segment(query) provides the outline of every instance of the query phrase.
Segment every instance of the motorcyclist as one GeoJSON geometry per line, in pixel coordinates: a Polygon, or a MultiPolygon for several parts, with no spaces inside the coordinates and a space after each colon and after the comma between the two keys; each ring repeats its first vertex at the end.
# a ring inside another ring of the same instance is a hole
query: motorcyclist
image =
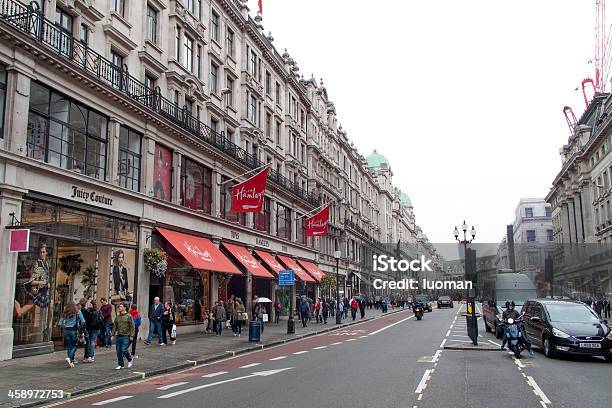
{"type": "MultiPolygon", "coordinates": [[[[512,300],[507,300],[505,304],[506,310],[502,314],[502,319],[504,323],[510,318],[512,318],[515,320],[519,319],[521,315],[515,309],[515,302],[512,300]]],[[[531,344],[527,336],[526,336],[524,327],[522,323],[519,323],[520,327],[522,341],[523,341],[531,357],[533,355],[531,344]]],[[[505,346],[508,341],[506,331],[505,329],[503,332],[503,338],[501,348],[501,350],[506,350],[505,346]]]]}

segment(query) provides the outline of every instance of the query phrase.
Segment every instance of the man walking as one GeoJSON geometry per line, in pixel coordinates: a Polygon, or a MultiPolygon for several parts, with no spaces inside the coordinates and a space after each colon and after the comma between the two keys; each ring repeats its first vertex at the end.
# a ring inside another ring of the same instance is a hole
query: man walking
{"type": "Polygon", "coordinates": [[[608,298],[604,298],[603,305],[604,310],[605,318],[610,318],[610,302],[608,298]]]}
{"type": "Polygon", "coordinates": [[[164,345],[162,338],[162,317],[164,309],[160,302],[160,298],[155,296],[154,301],[149,311],[149,323],[150,321],[148,337],[143,343],[150,346],[152,339],[154,331],[157,330],[158,340],[160,346],[164,345]]]}
{"type": "Polygon", "coordinates": [[[309,304],[304,297],[303,299],[302,297],[299,308],[300,312],[300,316],[302,323],[303,327],[307,327],[307,325],[310,309],[309,304]]]}
{"type": "Polygon", "coordinates": [[[124,368],[124,356],[128,362],[128,368],[131,368],[133,364],[133,359],[129,351],[130,338],[134,336],[135,332],[135,327],[133,317],[127,313],[127,309],[125,303],[120,303],[118,307],[119,313],[116,317],[113,326],[113,335],[115,335],[116,350],[118,365],[115,369],[118,370],[124,368]]]}
{"type": "Polygon", "coordinates": [[[111,334],[112,320],[112,306],[108,302],[106,298],[101,298],[101,304],[100,311],[104,319],[103,326],[103,333],[101,333],[102,341],[103,345],[107,348],[110,348],[112,344],[111,334]]]}
{"type": "Polygon", "coordinates": [[[220,336],[222,332],[222,326],[226,319],[226,311],[222,301],[219,300],[215,306],[213,307],[212,312],[214,320],[214,332],[216,336],[220,336]]]}

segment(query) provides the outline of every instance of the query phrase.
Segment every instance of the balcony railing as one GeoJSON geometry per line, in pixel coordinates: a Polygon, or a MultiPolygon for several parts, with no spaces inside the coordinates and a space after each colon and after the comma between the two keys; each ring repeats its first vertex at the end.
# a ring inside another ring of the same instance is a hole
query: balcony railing
{"type": "MultiPolygon", "coordinates": [[[[160,115],[182,128],[192,136],[226,154],[248,168],[252,169],[265,165],[261,161],[215,131],[195,117],[184,106],[183,108],[162,96],[159,86],[154,89],[148,87],[130,74],[126,65],[122,67],[116,65],[58,27],[52,22],[42,17],[39,6],[33,2],[28,6],[16,0],[0,0],[0,20],[20,31],[86,72],[95,79],[112,87],[144,107],[160,115]]],[[[319,198],[309,193],[274,170],[270,171],[270,180],[285,190],[315,206],[320,204],[319,198]]]]}

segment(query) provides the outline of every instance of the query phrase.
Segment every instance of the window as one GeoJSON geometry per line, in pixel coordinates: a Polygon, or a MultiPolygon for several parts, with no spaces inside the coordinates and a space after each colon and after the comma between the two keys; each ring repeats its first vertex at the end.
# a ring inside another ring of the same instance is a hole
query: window
{"type": "Polygon", "coordinates": [[[72,34],[73,18],[59,7],[56,7],[55,26],[59,28],[59,33],[56,34],[58,38],[54,39],[57,43],[60,53],[65,56],[72,57],[72,34]]]}
{"type": "Polygon", "coordinates": [[[251,95],[250,96],[250,102],[248,106],[248,117],[250,121],[254,124],[257,124],[257,100],[255,96],[251,95]]]}
{"type": "Polygon", "coordinates": [[[5,103],[6,99],[6,89],[7,75],[6,66],[0,64],[0,139],[4,138],[3,130],[4,128],[5,103]]]}
{"type": "Polygon", "coordinates": [[[187,111],[190,115],[193,115],[193,101],[189,100],[190,99],[185,98],[185,107],[187,111]]]}
{"type": "Polygon", "coordinates": [[[212,194],[212,170],[202,165],[183,156],[181,170],[181,205],[191,209],[201,211],[207,214],[211,214],[212,194]]]}
{"type": "Polygon", "coordinates": [[[533,217],[533,208],[529,207],[526,207],[525,210],[525,217],[529,218],[533,217]]]}
{"type": "Polygon", "coordinates": [[[234,56],[234,33],[231,29],[227,28],[226,37],[226,53],[231,56],[234,56]]]}
{"type": "Polygon", "coordinates": [[[282,238],[289,240],[291,239],[291,210],[287,208],[281,204],[277,203],[277,211],[276,215],[277,229],[277,237],[282,238]]]}
{"type": "Polygon", "coordinates": [[[148,106],[154,106],[155,102],[155,97],[156,79],[150,75],[146,73],[145,74],[145,78],[144,83],[146,88],[145,93],[146,91],[146,102],[148,106]]]}
{"type": "Polygon", "coordinates": [[[213,62],[211,62],[210,81],[210,87],[211,93],[218,93],[218,75],[219,67],[213,62]]]}
{"type": "Polygon", "coordinates": [[[275,97],[275,101],[276,105],[280,106],[281,104],[281,88],[279,83],[277,82],[276,81],[275,97]]]}
{"type": "Polygon", "coordinates": [[[196,75],[198,79],[201,79],[201,62],[202,48],[199,44],[197,47],[196,60],[196,75]]]}
{"type": "Polygon", "coordinates": [[[112,75],[112,83],[114,87],[118,88],[122,88],[122,80],[123,60],[123,56],[122,56],[111,50],[111,61],[114,65],[112,75]]]}
{"type": "Polygon", "coordinates": [[[226,104],[229,106],[233,106],[233,100],[234,84],[234,80],[228,76],[226,80],[227,92],[225,96],[226,96],[226,104]]]}
{"type": "Polygon", "coordinates": [[[112,11],[118,14],[123,17],[124,17],[125,9],[125,0],[112,0],[112,11]]]}
{"type": "Polygon", "coordinates": [[[270,233],[271,217],[271,203],[270,198],[266,197],[264,198],[263,211],[254,214],[254,226],[256,230],[267,232],[270,233]]]}
{"type": "Polygon", "coordinates": [[[276,142],[277,146],[281,146],[281,122],[276,122],[276,142]]]}
{"type": "Polygon", "coordinates": [[[193,72],[193,41],[189,36],[185,35],[184,34],[183,51],[183,56],[184,60],[183,61],[184,65],[189,71],[193,72]]]}
{"type": "Polygon", "coordinates": [[[119,185],[130,190],[140,192],[141,146],[142,135],[124,126],[121,126],[119,140],[119,152],[118,169],[119,185]]]}
{"type": "Polygon", "coordinates": [[[210,127],[214,134],[218,133],[218,122],[216,119],[212,118],[211,117],[210,123],[210,127]]]}
{"type": "Polygon", "coordinates": [[[185,9],[189,11],[193,14],[194,12],[195,4],[194,0],[185,0],[185,9]]]}
{"type": "Polygon", "coordinates": [[[81,24],[80,27],[79,39],[82,44],[87,45],[88,45],[89,34],[87,25],[83,24],[81,24]]]}
{"type": "Polygon", "coordinates": [[[246,213],[242,212],[235,212],[231,210],[231,204],[232,186],[237,182],[226,182],[230,179],[223,175],[222,180],[221,193],[221,204],[220,202],[221,217],[225,219],[233,222],[237,222],[243,225],[246,225],[246,213]]]}
{"type": "Polygon", "coordinates": [[[147,9],[147,24],[146,31],[147,35],[146,39],[150,41],[155,44],[157,44],[157,34],[158,12],[148,4],[147,9]]]}
{"type": "Polygon", "coordinates": [[[269,71],[266,71],[265,78],[265,91],[266,95],[270,96],[271,94],[271,75],[269,71]]]}
{"type": "Polygon", "coordinates": [[[535,230],[527,230],[527,242],[535,242],[536,240],[536,234],[535,230]]]}
{"type": "Polygon", "coordinates": [[[250,65],[249,70],[252,76],[255,77],[256,77],[257,73],[257,54],[254,52],[256,51],[251,50],[250,55],[250,62],[249,60],[250,65]]]}
{"type": "Polygon", "coordinates": [[[216,41],[220,40],[219,39],[219,15],[214,11],[213,10],[211,17],[211,38],[216,41]]]}
{"type": "Polygon", "coordinates": [[[31,82],[27,135],[27,151],[28,157],[46,162],[56,166],[102,180],[106,179],[107,128],[108,118],[82,104],[57,93],[46,87],[35,82],[31,82]]]}
{"type": "Polygon", "coordinates": [[[266,113],[265,129],[265,133],[268,138],[271,138],[271,130],[272,124],[271,115],[268,113],[266,113]]]}
{"type": "Polygon", "coordinates": [[[552,208],[550,207],[545,207],[545,211],[546,217],[551,217],[552,215],[552,208]]]}
{"type": "Polygon", "coordinates": [[[176,26],[175,31],[175,59],[180,62],[180,58],[181,38],[181,28],[178,26],[176,26]]]}
{"type": "Polygon", "coordinates": [[[549,241],[553,241],[553,231],[552,229],[548,229],[547,232],[547,240],[549,241]]]}
{"type": "Polygon", "coordinates": [[[154,180],[153,195],[154,197],[163,201],[171,201],[172,197],[172,186],[173,188],[172,178],[173,168],[172,170],[173,162],[172,157],[173,155],[171,150],[163,146],[156,143],[155,145],[154,158],[154,180]]]}
{"type": "Polygon", "coordinates": [[[303,244],[306,244],[305,225],[304,218],[299,214],[297,214],[297,218],[296,223],[297,221],[296,230],[296,242],[303,244]]]}

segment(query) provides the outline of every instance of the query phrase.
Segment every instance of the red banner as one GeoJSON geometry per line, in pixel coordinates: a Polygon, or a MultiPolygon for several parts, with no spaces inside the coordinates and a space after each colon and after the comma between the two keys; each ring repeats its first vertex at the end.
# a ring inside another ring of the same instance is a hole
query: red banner
{"type": "Polygon", "coordinates": [[[319,212],[311,217],[305,220],[305,236],[321,236],[326,234],[328,230],[329,214],[330,210],[330,206],[328,205],[319,212]]]}
{"type": "Polygon", "coordinates": [[[261,14],[263,14],[262,0],[258,0],[258,6],[260,15],[261,14]]]}
{"type": "Polygon", "coordinates": [[[247,180],[232,187],[232,211],[237,212],[260,212],[263,205],[269,168],[265,168],[264,170],[247,180]]]}

